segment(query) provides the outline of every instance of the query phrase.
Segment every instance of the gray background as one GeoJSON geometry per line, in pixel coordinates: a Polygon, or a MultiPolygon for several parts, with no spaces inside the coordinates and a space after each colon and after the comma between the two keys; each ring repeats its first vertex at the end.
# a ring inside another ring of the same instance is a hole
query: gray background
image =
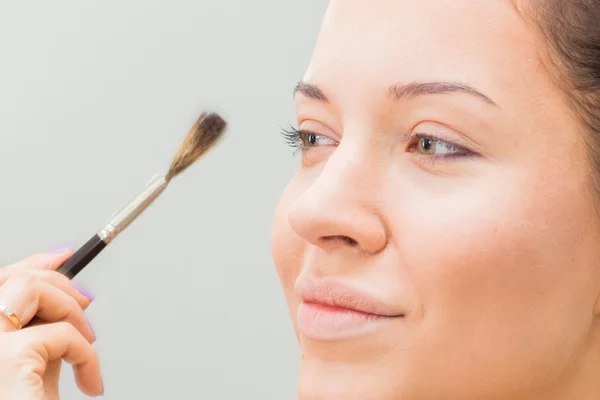
{"type": "MultiPolygon", "coordinates": [[[[0,166],[2,170],[0,262],[7,263],[58,245],[84,242],[154,174],[166,168],[174,151],[200,111],[209,108],[223,113],[230,123],[229,135],[222,144],[171,185],[161,198],[78,277],[97,297],[87,313],[97,336],[108,399],[295,399],[299,355],[282,294],[270,257],[269,232],[272,212],[281,191],[298,162],[279,137],[279,128],[294,120],[291,91],[307,65],[326,3],[321,1],[179,1],[133,0],[89,1],[0,1],[0,166]]],[[[67,365],[62,377],[62,399],[82,399],[67,365]]]]}

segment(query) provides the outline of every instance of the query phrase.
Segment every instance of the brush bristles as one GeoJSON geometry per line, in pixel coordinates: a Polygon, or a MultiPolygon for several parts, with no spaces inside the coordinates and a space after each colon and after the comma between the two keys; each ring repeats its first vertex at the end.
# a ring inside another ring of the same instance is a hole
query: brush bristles
{"type": "Polygon", "coordinates": [[[168,181],[182,172],[195,162],[217,143],[218,139],[222,137],[227,125],[226,121],[219,115],[215,113],[203,113],[199,118],[185,138],[178,150],[174,158],[167,174],[168,181]]]}

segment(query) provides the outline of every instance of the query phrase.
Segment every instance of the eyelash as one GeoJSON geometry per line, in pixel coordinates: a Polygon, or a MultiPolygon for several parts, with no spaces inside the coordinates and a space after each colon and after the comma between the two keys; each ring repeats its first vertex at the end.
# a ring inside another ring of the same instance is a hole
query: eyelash
{"type": "MultiPolygon", "coordinates": [[[[411,138],[412,141],[407,150],[408,152],[415,153],[433,162],[440,159],[448,161],[455,159],[477,155],[464,147],[451,142],[437,138],[431,135],[421,134],[413,134],[411,138]],[[436,155],[419,154],[418,146],[421,140],[428,140],[442,146],[444,146],[452,151],[452,153],[436,155]]],[[[331,141],[337,144],[334,140],[326,136],[309,131],[297,129],[290,125],[288,128],[283,128],[281,133],[284,140],[287,144],[295,150],[294,154],[307,151],[310,148],[320,146],[317,144],[307,146],[306,143],[309,137],[313,136],[316,138],[320,138],[331,141]]]]}
{"type": "Polygon", "coordinates": [[[299,152],[304,152],[310,148],[320,146],[317,144],[307,146],[306,143],[312,135],[313,136],[318,139],[322,139],[327,140],[333,142],[330,146],[338,143],[336,141],[324,135],[309,131],[305,130],[301,130],[297,129],[290,125],[288,128],[284,128],[281,133],[284,140],[287,144],[295,150],[295,154],[299,152]]]}

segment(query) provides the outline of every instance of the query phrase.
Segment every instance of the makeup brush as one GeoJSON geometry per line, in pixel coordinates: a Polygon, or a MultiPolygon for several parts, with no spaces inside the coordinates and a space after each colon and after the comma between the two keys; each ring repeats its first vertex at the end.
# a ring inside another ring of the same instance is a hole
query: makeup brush
{"type": "Polygon", "coordinates": [[[116,213],[103,228],[74,253],[64,264],[59,267],[58,271],[71,279],[84,269],[104,248],[122,232],[164,191],[173,178],[180,174],[212,148],[222,136],[227,126],[226,121],[219,115],[215,113],[203,113],[191,129],[180,146],[166,174],[154,177],[139,194],[116,213]]]}

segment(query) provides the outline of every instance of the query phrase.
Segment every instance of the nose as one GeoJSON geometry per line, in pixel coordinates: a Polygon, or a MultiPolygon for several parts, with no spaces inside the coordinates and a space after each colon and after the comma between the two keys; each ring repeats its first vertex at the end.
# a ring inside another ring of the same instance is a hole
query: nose
{"type": "Polygon", "coordinates": [[[375,254],[381,252],[388,244],[388,234],[380,213],[378,197],[382,179],[373,177],[379,173],[368,167],[369,163],[356,157],[344,156],[339,147],[325,165],[319,175],[297,200],[289,211],[288,220],[293,230],[309,243],[329,251],[345,248],[354,248],[366,253],[375,254]]]}

